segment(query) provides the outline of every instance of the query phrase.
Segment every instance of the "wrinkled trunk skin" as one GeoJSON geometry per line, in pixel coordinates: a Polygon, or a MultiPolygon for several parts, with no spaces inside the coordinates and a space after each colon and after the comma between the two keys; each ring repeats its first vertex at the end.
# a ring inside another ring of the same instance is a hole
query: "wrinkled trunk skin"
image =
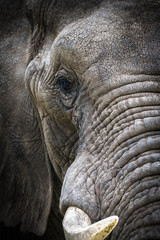
{"type": "MultiPolygon", "coordinates": [[[[93,223],[108,216],[117,215],[120,219],[118,225],[109,238],[113,240],[121,240],[160,239],[160,144],[160,96],[158,87],[157,92],[143,93],[141,92],[127,96],[119,96],[114,100],[108,104],[104,99],[111,99],[106,94],[101,100],[97,100],[95,104],[99,110],[92,115],[91,119],[88,123],[84,121],[82,128],[81,146],[76,159],[67,172],[62,190],[61,201],[61,208],[64,213],[68,205],[80,206],[90,217],[93,223]]],[[[125,85],[122,90],[129,90],[129,86],[125,85]]],[[[156,84],[156,76],[152,81],[156,84]]]]}

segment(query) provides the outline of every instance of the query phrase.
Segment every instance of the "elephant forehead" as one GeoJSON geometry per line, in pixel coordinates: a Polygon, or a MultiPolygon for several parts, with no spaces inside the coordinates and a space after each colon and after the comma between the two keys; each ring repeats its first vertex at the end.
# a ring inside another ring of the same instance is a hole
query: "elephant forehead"
{"type": "Polygon", "coordinates": [[[106,53],[106,48],[112,40],[116,38],[118,34],[114,29],[114,24],[106,20],[106,16],[101,12],[97,12],[89,17],[78,21],[67,26],[63,30],[58,36],[54,43],[54,47],[58,48],[62,57],[64,58],[71,59],[69,58],[79,61],[82,59],[85,64],[91,62],[89,63],[94,63],[102,54],[106,53]]]}
{"type": "MultiPolygon", "coordinates": [[[[126,12],[120,9],[118,14],[108,7],[103,8],[94,13],[90,16],[82,19],[65,27],[57,37],[52,47],[57,50],[60,57],[61,62],[67,63],[68,65],[81,68],[80,70],[84,71],[96,62],[105,62],[111,68],[116,70],[135,72],[138,70],[140,72],[147,72],[159,70],[159,63],[158,61],[160,53],[159,41],[160,33],[158,26],[156,16],[152,20],[146,22],[147,14],[140,16],[138,19],[136,15],[130,15],[130,11],[126,12]]],[[[148,13],[152,16],[153,13],[148,13]]]]}

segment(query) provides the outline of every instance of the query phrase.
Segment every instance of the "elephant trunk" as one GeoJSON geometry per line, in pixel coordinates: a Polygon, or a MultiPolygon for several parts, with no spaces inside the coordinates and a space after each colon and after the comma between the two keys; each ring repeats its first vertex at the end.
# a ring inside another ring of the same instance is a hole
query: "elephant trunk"
{"type": "Polygon", "coordinates": [[[160,96],[158,86],[156,91],[154,88],[150,93],[144,92],[130,93],[136,90],[129,85],[128,95],[120,96],[126,91],[121,91],[116,99],[112,99],[112,94],[97,100],[94,105],[97,112],[92,112],[86,121],[85,119],[81,129],[81,137],[79,141],[79,149],[75,160],[67,171],[62,188],[60,204],[61,211],[64,213],[68,206],[77,206],[88,214],[93,223],[110,216],[116,215],[120,218],[119,223],[111,235],[111,240],[137,240],[148,239],[160,239],[160,160],[160,96]]]}

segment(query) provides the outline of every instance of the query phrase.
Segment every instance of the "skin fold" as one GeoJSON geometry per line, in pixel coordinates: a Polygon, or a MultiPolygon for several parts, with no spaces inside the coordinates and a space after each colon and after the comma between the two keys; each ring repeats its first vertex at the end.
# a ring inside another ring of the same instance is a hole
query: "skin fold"
{"type": "Polygon", "coordinates": [[[0,197],[0,220],[3,224],[0,228],[0,239],[11,239],[14,235],[19,239],[46,239],[65,240],[62,225],[62,219],[68,207],[72,206],[80,208],[88,215],[92,223],[114,215],[119,216],[119,223],[107,239],[114,240],[160,240],[160,108],[160,29],[160,1],[119,0],[111,1],[58,1],[40,0],[19,2],[21,1],[9,1],[0,3],[2,11],[0,19],[1,28],[0,47],[1,56],[0,61],[0,197]],[[19,233],[19,226],[6,230],[4,224],[8,227],[14,227],[20,224],[22,231],[27,233],[19,233]]]}

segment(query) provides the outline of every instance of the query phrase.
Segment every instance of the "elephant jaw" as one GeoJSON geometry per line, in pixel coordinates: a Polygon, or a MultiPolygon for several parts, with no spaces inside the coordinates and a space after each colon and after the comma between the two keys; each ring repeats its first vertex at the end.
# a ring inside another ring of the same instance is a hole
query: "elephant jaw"
{"type": "Polygon", "coordinates": [[[74,207],[69,207],[66,212],[63,221],[63,227],[65,235],[66,240],[103,240],[107,237],[117,224],[118,222],[118,217],[116,216],[112,216],[104,219],[93,224],[91,224],[91,221],[89,217],[85,212],[78,208],[74,207]]]}

